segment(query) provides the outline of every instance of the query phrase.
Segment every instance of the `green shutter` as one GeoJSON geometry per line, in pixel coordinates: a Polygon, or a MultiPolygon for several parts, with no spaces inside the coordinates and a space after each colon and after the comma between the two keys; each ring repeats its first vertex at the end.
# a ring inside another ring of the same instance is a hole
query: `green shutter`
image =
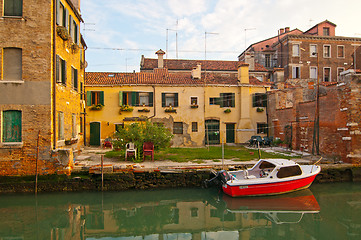
{"type": "Polygon", "coordinates": [[[263,107],[267,107],[267,94],[264,94],[262,97],[262,105],[263,107]]]}
{"type": "Polygon", "coordinates": [[[235,107],[235,93],[232,93],[231,96],[231,107],[235,107]]]}
{"type": "Polygon", "coordinates": [[[153,92],[149,92],[149,106],[152,107],[153,107],[153,92]]]}
{"type": "Polygon", "coordinates": [[[57,84],[58,82],[62,82],[60,80],[60,74],[59,69],[60,63],[60,59],[58,55],[56,55],[56,80],[57,84]]]}
{"type": "Polygon", "coordinates": [[[220,107],[224,107],[225,95],[224,93],[220,93],[220,107]]]}
{"type": "Polygon", "coordinates": [[[100,102],[98,103],[104,106],[104,91],[100,91],[99,94],[99,100],[100,102]]]}
{"type": "Polygon", "coordinates": [[[73,39],[73,35],[74,37],[73,33],[73,29],[74,31],[73,26],[73,18],[69,13],[69,33],[72,38],[72,41],[75,42],[75,39],[73,39]]]}
{"type": "Polygon", "coordinates": [[[252,106],[255,107],[256,107],[256,96],[254,93],[252,96],[252,106]]]}
{"type": "Polygon", "coordinates": [[[123,92],[121,91],[119,91],[119,106],[122,106],[123,104],[123,92]]]}
{"type": "Polygon", "coordinates": [[[65,85],[66,85],[67,79],[67,65],[65,60],[62,60],[62,77],[61,81],[62,80],[61,82],[65,85]]]}
{"type": "Polygon", "coordinates": [[[162,93],[162,107],[166,107],[165,94],[166,93],[162,93]]]}
{"type": "Polygon", "coordinates": [[[173,107],[178,107],[178,93],[175,93],[174,104],[175,106],[173,107]]]}
{"type": "Polygon", "coordinates": [[[91,91],[87,91],[86,94],[86,98],[87,106],[91,106],[91,91]]]}
{"type": "Polygon", "coordinates": [[[21,121],[22,116],[20,115],[22,115],[21,111],[14,110],[10,110],[8,111],[4,111],[3,114],[3,142],[21,142],[22,140],[22,119],[21,121]]]}
{"type": "Polygon", "coordinates": [[[60,21],[62,21],[59,19],[60,15],[59,17],[60,7],[60,0],[56,0],[56,23],[57,25],[61,25],[60,21]]]}
{"type": "Polygon", "coordinates": [[[133,106],[138,106],[139,104],[139,93],[135,92],[131,92],[131,103],[128,105],[133,106]],[[138,101],[138,105],[137,103],[138,101]]]}
{"type": "Polygon", "coordinates": [[[65,26],[68,31],[69,29],[69,13],[68,9],[64,6],[65,11],[64,26],[64,28],[65,26]]]}

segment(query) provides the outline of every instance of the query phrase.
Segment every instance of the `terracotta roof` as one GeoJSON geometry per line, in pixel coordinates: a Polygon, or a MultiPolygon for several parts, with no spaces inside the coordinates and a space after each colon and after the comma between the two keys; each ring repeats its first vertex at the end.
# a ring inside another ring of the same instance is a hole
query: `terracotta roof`
{"type": "Polygon", "coordinates": [[[256,77],[250,76],[249,79],[249,81],[251,85],[266,86],[271,86],[275,84],[272,82],[263,82],[257,79],[256,77]]]}
{"type": "Polygon", "coordinates": [[[320,82],[320,85],[328,87],[329,86],[336,85],[339,83],[337,82],[320,82]]]}
{"type": "MultiPolygon", "coordinates": [[[[122,73],[98,72],[85,72],[85,85],[136,85],[134,84],[141,85],[201,85],[205,84],[230,85],[236,85],[239,83],[237,78],[228,76],[222,76],[218,74],[206,73],[202,73],[201,79],[192,79],[190,72],[180,73],[169,73],[167,69],[154,69],[153,72],[122,73]]],[[[258,80],[250,76],[250,85],[262,85],[269,86],[271,83],[265,83],[258,80]]]]}
{"type": "MultiPolygon", "coordinates": [[[[190,71],[199,64],[201,64],[201,69],[209,71],[238,71],[238,65],[244,62],[237,61],[233,61],[211,60],[196,60],[174,59],[164,59],[164,66],[171,71],[177,70],[182,71],[190,71]]],[[[158,59],[144,58],[140,70],[152,70],[158,68],[158,59]]],[[[260,64],[255,62],[255,71],[267,71],[267,69],[260,64]]]]}

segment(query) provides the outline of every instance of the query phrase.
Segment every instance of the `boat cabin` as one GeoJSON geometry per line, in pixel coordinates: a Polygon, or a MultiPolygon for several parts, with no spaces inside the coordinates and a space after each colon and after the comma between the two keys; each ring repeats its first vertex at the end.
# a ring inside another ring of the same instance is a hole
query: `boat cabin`
{"type": "Polygon", "coordinates": [[[237,179],[245,179],[268,178],[277,178],[281,179],[284,178],[297,176],[302,175],[302,170],[298,163],[285,159],[261,159],[250,169],[245,170],[241,172],[229,172],[237,179]]]}

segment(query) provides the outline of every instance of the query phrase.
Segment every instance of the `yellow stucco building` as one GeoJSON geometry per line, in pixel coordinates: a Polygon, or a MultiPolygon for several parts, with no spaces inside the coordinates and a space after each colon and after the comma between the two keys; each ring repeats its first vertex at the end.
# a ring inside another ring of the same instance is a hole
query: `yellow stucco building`
{"type": "Polygon", "coordinates": [[[263,83],[253,77],[249,77],[249,65],[239,61],[238,71],[232,74],[220,74],[209,72],[202,72],[202,64],[197,64],[191,72],[170,72],[164,67],[160,57],[158,67],[149,72],[124,73],[87,72],[85,79],[85,89],[87,97],[86,118],[86,143],[92,145],[100,145],[105,138],[109,137],[120,127],[124,126],[124,124],[147,120],[160,123],[171,130],[174,135],[171,146],[203,146],[209,144],[218,144],[222,141],[228,143],[244,143],[253,135],[266,136],[267,127],[266,106],[266,92],[271,86],[267,83],[263,83]]]}
{"type": "Polygon", "coordinates": [[[84,121],[83,115],[85,106],[83,91],[84,84],[85,62],[84,53],[86,45],[80,34],[80,24],[83,20],[80,13],[80,0],[25,1],[19,0],[12,1],[0,1],[1,20],[0,25],[0,77],[0,159],[2,163],[0,167],[0,175],[28,175],[35,174],[36,170],[33,163],[38,162],[38,173],[43,174],[61,172],[70,168],[75,150],[80,149],[84,143],[82,132],[84,121]]]}

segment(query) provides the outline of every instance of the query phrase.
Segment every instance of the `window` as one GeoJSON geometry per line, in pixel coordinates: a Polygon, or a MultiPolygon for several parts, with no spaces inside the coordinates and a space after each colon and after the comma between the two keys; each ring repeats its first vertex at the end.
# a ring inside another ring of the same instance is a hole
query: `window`
{"type": "Polygon", "coordinates": [[[340,58],[344,58],[345,57],[344,50],[344,46],[342,45],[338,45],[337,48],[337,57],[340,58]]]}
{"type": "Polygon", "coordinates": [[[168,107],[170,106],[174,107],[178,107],[178,93],[162,93],[162,107],[168,107]]]}
{"type": "Polygon", "coordinates": [[[198,208],[191,208],[191,217],[198,217],[198,208]]]}
{"type": "Polygon", "coordinates": [[[58,112],[58,140],[64,140],[64,113],[62,112],[58,112]]]}
{"type": "Polygon", "coordinates": [[[337,80],[340,81],[340,76],[343,71],[344,71],[346,70],[342,67],[338,67],[337,70],[337,80]]]}
{"type": "Polygon", "coordinates": [[[72,86],[75,91],[78,91],[78,70],[73,67],[71,68],[72,80],[72,86]]]}
{"type": "Polygon", "coordinates": [[[87,106],[97,105],[99,104],[104,106],[104,92],[102,91],[87,91],[87,106]]]}
{"type": "Polygon", "coordinates": [[[79,43],[78,40],[78,26],[75,21],[71,15],[69,15],[69,32],[73,42],[77,44],[79,43]]]}
{"type": "Polygon", "coordinates": [[[310,67],[310,78],[313,79],[317,79],[317,67],[310,67]]]}
{"type": "Polygon", "coordinates": [[[213,98],[215,97],[209,99],[210,103],[208,104],[213,105],[220,105],[220,98],[213,98]]]}
{"type": "Polygon", "coordinates": [[[265,123],[257,123],[257,134],[267,134],[268,130],[268,125],[265,123]]]}
{"type": "Polygon", "coordinates": [[[316,57],[317,55],[317,45],[313,44],[310,44],[310,57],[316,57]]]}
{"type": "Polygon", "coordinates": [[[152,107],[153,105],[153,92],[119,92],[119,104],[120,106],[124,105],[135,106],[148,106],[152,107]]]}
{"type": "Polygon", "coordinates": [[[21,0],[4,0],[4,16],[17,16],[21,17],[22,16],[23,8],[23,1],[21,0]]]}
{"type": "Polygon", "coordinates": [[[296,57],[300,56],[300,48],[299,44],[293,44],[292,47],[292,56],[296,57]]]}
{"type": "Polygon", "coordinates": [[[79,133],[83,133],[83,126],[84,122],[83,121],[83,117],[78,118],[80,119],[80,124],[79,133]]]}
{"type": "Polygon", "coordinates": [[[57,3],[56,10],[56,21],[57,25],[65,27],[67,29],[69,28],[68,23],[69,17],[69,13],[68,9],[66,9],[64,5],[59,1],[61,0],[56,0],[56,5],[57,3]]]}
{"type": "Polygon", "coordinates": [[[330,36],[330,31],[329,27],[323,27],[323,36],[330,36]]]}
{"type": "Polygon", "coordinates": [[[61,84],[66,85],[66,78],[67,80],[66,74],[67,70],[66,69],[66,61],[61,58],[57,55],[56,60],[56,82],[59,83],[63,83],[61,84]]]}
{"type": "Polygon", "coordinates": [[[293,66],[292,69],[292,78],[295,79],[300,78],[300,67],[298,66],[293,66]]]}
{"type": "Polygon", "coordinates": [[[220,107],[235,107],[235,94],[233,93],[221,93],[220,96],[220,107]]]}
{"type": "Polygon", "coordinates": [[[6,110],[8,111],[3,111],[2,131],[2,141],[5,142],[21,142],[22,140],[22,112],[17,110],[6,110]]]}
{"type": "Polygon", "coordinates": [[[270,62],[271,56],[270,58],[270,54],[265,54],[265,65],[263,66],[268,67],[272,66],[271,65],[270,62]]]}
{"type": "Polygon", "coordinates": [[[173,134],[183,134],[183,122],[174,122],[173,127],[173,134]]]}
{"type": "Polygon", "coordinates": [[[72,138],[76,138],[77,136],[76,121],[76,114],[72,114],[72,138]]]}
{"type": "Polygon", "coordinates": [[[323,48],[323,57],[326,58],[330,58],[331,56],[331,46],[329,45],[324,45],[323,48]]]}
{"type": "Polygon", "coordinates": [[[284,178],[288,177],[297,176],[302,174],[302,171],[298,165],[294,166],[283,167],[278,170],[277,175],[278,178],[284,178]]]}
{"type": "Polygon", "coordinates": [[[198,105],[198,97],[191,97],[191,105],[198,105]]]}
{"type": "Polygon", "coordinates": [[[253,100],[253,107],[267,107],[267,94],[263,93],[256,93],[252,96],[253,100]]]}
{"type": "Polygon", "coordinates": [[[116,132],[120,132],[120,129],[124,129],[124,123],[116,123],[115,126],[115,130],[116,132]]]}
{"type": "Polygon", "coordinates": [[[22,49],[18,48],[4,48],[3,51],[3,70],[2,68],[3,74],[3,80],[8,80],[12,81],[17,80],[22,80],[22,49]]]}
{"type": "Polygon", "coordinates": [[[198,132],[198,126],[197,122],[192,122],[192,132],[198,132]]]}
{"type": "Polygon", "coordinates": [[[325,82],[330,82],[331,80],[331,68],[327,67],[325,67],[323,71],[324,74],[322,75],[324,75],[323,80],[325,82]]]}

